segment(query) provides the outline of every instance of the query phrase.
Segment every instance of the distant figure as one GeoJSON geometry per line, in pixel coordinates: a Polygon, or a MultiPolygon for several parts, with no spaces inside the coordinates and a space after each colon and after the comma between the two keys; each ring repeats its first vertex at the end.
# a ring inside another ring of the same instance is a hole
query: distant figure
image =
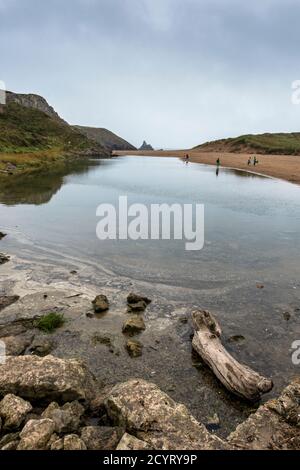
{"type": "Polygon", "coordinates": [[[254,158],[254,163],[253,161],[254,166],[259,163],[255,155],[254,158]]]}
{"type": "Polygon", "coordinates": [[[219,157],[216,161],[217,166],[221,165],[220,164],[220,159],[219,157]]]}
{"type": "Polygon", "coordinates": [[[248,166],[252,165],[251,164],[251,157],[249,157],[248,160],[248,166]]]}
{"type": "Polygon", "coordinates": [[[189,161],[189,156],[190,155],[186,154],[185,159],[187,161],[189,161]]]}
{"type": "Polygon", "coordinates": [[[219,166],[217,166],[216,170],[216,174],[217,178],[219,174],[219,169],[220,171],[219,166]]]}

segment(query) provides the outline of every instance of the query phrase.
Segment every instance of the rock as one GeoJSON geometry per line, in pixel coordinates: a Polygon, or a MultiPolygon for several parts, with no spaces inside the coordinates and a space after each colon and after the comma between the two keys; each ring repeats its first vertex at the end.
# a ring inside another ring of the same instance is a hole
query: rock
{"type": "Polygon", "coordinates": [[[129,293],[129,294],[127,297],[127,302],[129,305],[134,304],[138,304],[136,303],[143,302],[147,304],[147,305],[151,303],[151,300],[145,296],[143,296],[133,293],[129,293]]]}
{"type": "Polygon", "coordinates": [[[134,304],[130,304],[128,307],[128,312],[137,311],[144,311],[146,309],[147,305],[143,300],[140,301],[134,304]]]}
{"type": "Polygon", "coordinates": [[[5,337],[1,339],[5,343],[6,349],[6,354],[9,356],[18,356],[24,353],[26,349],[31,343],[31,342],[33,335],[27,334],[24,335],[12,336],[5,337]]]}
{"type": "Polygon", "coordinates": [[[20,442],[17,449],[20,450],[45,450],[49,440],[55,429],[55,424],[52,420],[48,419],[40,419],[38,420],[31,420],[27,422],[20,434],[20,442]]]}
{"type": "Polygon", "coordinates": [[[70,273],[72,275],[76,275],[77,273],[77,271],[75,270],[71,270],[70,273]]]}
{"type": "Polygon", "coordinates": [[[184,405],[178,404],[167,395],[159,389],[156,385],[140,379],[133,379],[114,387],[105,402],[106,409],[110,418],[115,425],[124,426],[129,434],[133,434],[139,439],[145,442],[152,448],[156,450],[193,450],[216,449],[226,449],[230,447],[216,436],[210,434],[204,426],[198,422],[188,411],[184,405]]]}
{"type": "Polygon", "coordinates": [[[230,337],[227,340],[228,343],[239,343],[244,341],[245,339],[246,338],[242,335],[234,335],[230,337]]]}
{"type": "Polygon", "coordinates": [[[17,450],[18,444],[19,444],[19,440],[15,440],[13,441],[12,441],[2,447],[1,450],[4,451],[17,450]]]}
{"type": "Polygon", "coordinates": [[[132,316],[127,319],[123,325],[122,329],[123,333],[127,333],[130,335],[134,335],[132,334],[138,333],[146,329],[145,323],[143,318],[140,316],[132,316]]]}
{"type": "Polygon", "coordinates": [[[33,354],[40,356],[45,356],[49,354],[51,352],[55,345],[53,339],[48,336],[44,335],[45,336],[35,336],[35,337],[30,347],[29,351],[33,354]]]}
{"type": "Polygon", "coordinates": [[[144,140],[142,145],[141,146],[139,150],[153,151],[153,147],[144,140]]]}
{"type": "Polygon", "coordinates": [[[256,286],[258,289],[264,289],[264,285],[259,283],[257,283],[256,286]]]}
{"type": "Polygon", "coordinates": [[[14,429],[18,429],[25,419],[27,415],[32,409],[32,405],[27,401],[23,400],[23,399],[12,394],[7,394],[0,403],[0,415],[3,421],[3,429],[10,430],[14,429]]]}
{"type": "Polygon", "coordinates": [[[115,450],[124,432],[124,427],[94,426],[87,426],[82,429],[81,434],[81,438],[84,442],[88,450],[115,450]]]}
{"type": "Polygon", "coordinates": [[[219,417],[217,413],[213,413],[215,414],[213,416],[208,418],[206,425],[207,429],[210,431],[214,431],[220,428],[220,421],[219,417]]]}
{"type": "Polygon", "coordinates": [[[116,449],[117,450],[146,450],[151,450],[151,447],[145,442],[127,433],[125,433],[119,443],[116,449]]]}
{"type": "Polygon", "coordinates": [[[0,449],[4,449],[2,448],[8,445],[8,444],[12,442],[19,441],[19,434],[18,432],[16,433],[10,433],[3,436],[0,440],[0,449]]]}
{"type": "Polygon", "coordinates": [[[111,338],[107,335],[98,333],[94,333],[96,334],[93,334],[92,339],[93,344],[102,344],[107,346],[110,347],[112,346],[111,338]]]}
{"type": "Polygon", "coordinates": [[[10,259],[10,257],[2,253],[0,253],[0,265],[5,263],[9,261],[10,259]]]}
{"type": "Polygon", "coordinates": [[[0,233],[0,240],[1,240],[7,235],[5,233],[1,232],[0,233]]]}
{"type": "Polygon", "coordinates": [[[0,310],[1,310],[16,302],[18,299],[19,301],[19,296],[15,295],[11,295],[13,296],[0,296],[0,310]]]}
{"type": "Polygon", "coordinates": [[[64,439],[63,444],[64,450],[87,450],[85,443],[75,434],[71,434],[64,437],[64,439]]]}
{"type": "Polygon", "coordinates": [[[100,313],[105,311],[109,309],[109,302],[106,296],[102,294],[97,296],[96,297],[92,302],[95,313],[100,313]]]}
{"type": "Polygon", "coordinates": [[[59,438],[57,439],[51,443],[50,450],[63,450],[64,446],[64,440],[61,438],[59,438]]]}
{"type": "Polygon", "coordinates": [[[230,434],[228,438],[229,443],[239,449],[256,450],[292,450],[299,449],[300,441],[300,434],[299,430],[300,422],[300,377],[297,377],[291,384],[287,386],[279,398],[271,400],[260,406],[257,411],[237,427],[235,431],[230,434]]]}
{"type": "Polygon", "coordinates": [[[138,357],[142,355],[143,345],[139,341],[135,340],[128,340],[126,346],[126,348],[128,352],[131,357],[138,357]]]}
{"type": "Polygon", "coordinates": [[[89,412],[92,416],[97,417],[102,417],[105,413],[106,415],[106,411],[104,403],[106,398],[107,398],[111,391],[113,387],[112,385],[107,385],[99,391],[97,392],[95,396],[91,401],[89,405],[89,412]]]}
{"type": "Polygon", "coordinates": [[[93,398],[96,383],[94,378],[85,365],[81,361],[73,359],[66,360],[54,357],[50,355],[43,358],[32,356],[7,357],[5,364],[0,365],[0,395],[4,395],[8,393],[13,393],[30,400],[37,400],[41,399],[47,402],[54,401],[65,402],[77,400],[88,402],[93,398]]]}
{"type": "Polygon", "coordinates": [[[58,435],[55,433],[53,433],[50,438],[47,444],[46,449],[47,450],[51,450],[51,447],[56,441],[60,439],[58,435]]]}
{"type": "Polygon", "coordinates": [[[283,311],[283,318],[287,321],[289,321],[291,318],[291,314],[289,312],[285,311],[284,313],[283,311]]]}
{"type": "Polygon", "coordinates": [[[60,433],[75,432],[79,427],[81,418],[85,411],[83,406],[77,401],[72,401],[74,402],[64,404],[61,408],[56,402],[52,402],[42,414],[42,417],[51,419],[55,424],[55,431],[60,434],[60,433]]]}

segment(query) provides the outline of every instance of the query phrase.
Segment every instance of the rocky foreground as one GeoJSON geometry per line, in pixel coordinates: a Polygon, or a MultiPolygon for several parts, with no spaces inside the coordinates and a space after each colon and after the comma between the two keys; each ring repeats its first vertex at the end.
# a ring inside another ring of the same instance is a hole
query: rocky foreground
{"type": "Polygon", "coordinates": [[[300,382],[299,378],[292,382],[283,392],[279,398],[268,402],[260,408],[224,440],[212,434],[190,414],[185,406],[174,401],[154,384],[140,379],[133,379],[110,388],[101,389],[95,378],[81,361],[60,359],[49,355],[42,358],[34,355],[30,356],[7,357],[5,364],[0,365],[0,393],[3,398],[0,404],[0,446],[1,450],[136,450],[148,449],[161,450],[258,449],[300,449],[300,382]]]}

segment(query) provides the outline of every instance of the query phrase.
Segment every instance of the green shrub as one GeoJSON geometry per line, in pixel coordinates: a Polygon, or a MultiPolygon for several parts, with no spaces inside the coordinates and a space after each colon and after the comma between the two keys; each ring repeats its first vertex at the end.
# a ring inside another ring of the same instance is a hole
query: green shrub
{"type": "Polygon", "coordinates": [[[55,312],[51,312],[49,313],[44,315],[39,319],[36,321],[35,326],[41,330],[48,333],[52,332],[57,328],[61,326],[65,323],[64,315],[55,312]]]}

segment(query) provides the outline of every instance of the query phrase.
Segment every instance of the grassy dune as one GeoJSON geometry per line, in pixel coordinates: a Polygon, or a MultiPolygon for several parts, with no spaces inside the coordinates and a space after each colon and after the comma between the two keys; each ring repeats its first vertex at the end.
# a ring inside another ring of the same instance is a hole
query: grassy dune
{"type": "Polygon", "coordinates": [[[245,135],[234,138],[223,139],[206,143],[195,147],[195,150],[210,152],[210,151],[240,153],[253,153],[279,155],[300,155],[300,133],[265,133],[267,134],[253,135],[245,135]]]}

